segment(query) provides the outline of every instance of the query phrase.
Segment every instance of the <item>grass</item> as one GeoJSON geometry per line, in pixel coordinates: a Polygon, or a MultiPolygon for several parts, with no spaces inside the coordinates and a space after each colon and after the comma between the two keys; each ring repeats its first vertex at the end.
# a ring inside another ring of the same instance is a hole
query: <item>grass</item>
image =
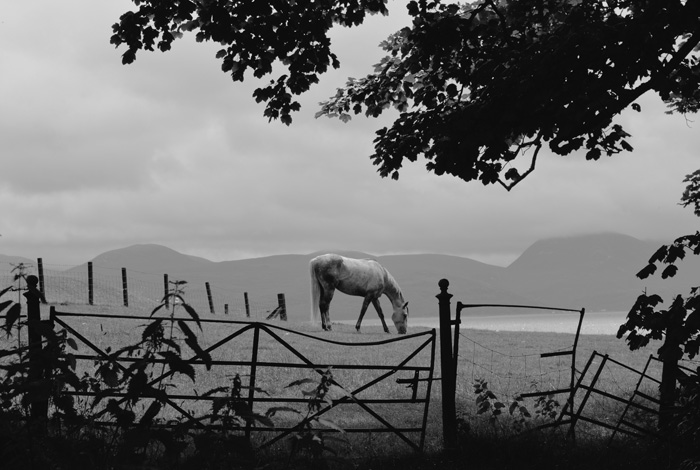
{"type": "MultiPolygon", "coordinates": [[[[494,425],[486,415],[477,415],[474,403],[473,382],[477,379],[485,379],[500,401],[508,402],[519,394],[534,389],[549,390],[568,386],[571,372],[570,356],[540,357],[546,352],[571,350],[574,338],[573,334],[526,332],[500,332],[464,329],[460,334],[457,379],[457,410],[467,425],[460,436],[460,448],[450,454],[442,452],[441,390],[439,381],[433,382],[428,417],[424,453],[419,456],[393,434],[348,433],[347,442],[333,446],[339,459],[333,461],[333,468],[452,468],[517,469],[542,468],[652,468],[648,449],[638,441],[620,437],[608,446],[610,431],[598,426],[581,423],[577,426],[576,445],[564,436],[566,429],[558,428],[551,432],[519,435],[515,433],[513,421],[507,417],[499,417],[494,425]]],[[[332,332],[321,332],[319,327],[307,324],[285,324],[273,322],[295,331],[272,330],[314,364],[355,365],[396,365],[424,340],[356,347],[342,346],[314,340],[295,332],[339,342],[365,343],[397,337],[383,332],[380,327],[365,327],[362,334],[356,334],[352,325],[335,324],[332,332]]],[[[98,319],[85,317],[66,320],[101,349],[116,349],[139,339],[144,320],[98,319]]],[[[609,335],[582,335],[579,341],[575,366],[579,375],[594,350],[610,357],[639,371],[659,345],[652,345],[643,351],[631,352],[623,341],[609,335]]],[[[207,390],[229,384],[234,374],[240,374],[246,384],[252,374],[248,366],[214,366],[210,372],[199,365],[195,382],[182,375],[169,380],[170,393],[203,393],[207,390]]],[[[255,395],[281,398],[302,396],[298,387],[286,387],[294,380],[318,377],[311,369],[276,367],[257,367],[255,384],[260,390],[255,395]]],[[[601,371],[598,388],[621,397],[629,397],[640,376],[624,367],[609,363],[601,371]]],[[[421,426],[423,405],[371,404],[371,408],[398,427],[421,426]]],[[[402,372],[361,391],[358,396],[371,399],[406,398],[412,393],[405,385],[396,383],[396,377],[409,378],[413,373],[402,372]]],[[[336,408],[324,417],[344,427],[377,427],[377,420],[354,404],[336,408]]],[[[224,361],[248,361],[251,357],[253,335],[250,331],[212,351],[212,359],[224,361]]],[[[258,361],[300,364],[301,360],[264,332],[260,336],[258,361]]],[[[584,415],[614,425],[624,406],[605,397],[592,396],[584,415]]],[[[333,376],[347,391],[353,391],[381,375],[385,371],[367,370],[344,370],[337,367],[333,376]]],[[[241,325],[204,324],[201,336],[203,347],[212,345],[236,331],[241,325]]],[[[262,451],[261,458],[268,467],[289,466],[287,441],[262,451]]],[[[136,314],[133,310],[80,306],[57,306],[58,311],[136,314]]],[[[409,365],[426,365],[431,362],[428,348],[410,361],[409,365]]],[[[182,401],[183,407],[201,413],[209,404],[182,401]]],[[[439,378],[439,345],[436,345],[435,376],[439,378]]],[[[649,394],[656,394],[654,384],[646,383],[642,388],[649,394]]],[[[256,412],[262,413],[273,403],[256,404],[256,412]]],[[[278,426],[298,419],[279,416],[278,426]]],[[[79,367],[88,372],[94,365],[83,360],[79,367]]],[[[601,364],[601,357],[596,357],[588,376],[601,364]]],[[[653,363],[652,375],[660,376],[660,364],[653,363]]],[[[428,382],[420,382],[419,393],[425,395],[428,382]]],[[[650,418],[639,413],[632,418],[640,422],[650,418]]],[[[304,413],[304,403],[290,405],[304,413]]],[[[531,412],[535,403],[529,400],[526,405],[531,412]]],[[[92,353],[81,344],[80,353],[92,353]]],[[[203,314],[202,318],[223,318],[203,314]]],[[[562,404],[566,397],[559,394],[558,398],[562,404]]],[[[577,394],[576,403],[581,403],[582,396],[577,394]]],[[[412,328],[411,333],[428,329],[412,328]]]]}

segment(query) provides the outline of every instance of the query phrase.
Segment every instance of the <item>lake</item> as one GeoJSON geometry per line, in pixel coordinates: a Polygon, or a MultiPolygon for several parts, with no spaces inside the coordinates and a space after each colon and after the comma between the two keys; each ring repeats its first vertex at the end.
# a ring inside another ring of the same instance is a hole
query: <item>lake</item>
{"type": "MultiPolygon", "coordinates": [[[[580,315],[576,312],[528,312],[509,314],[500,313],[491,315],[485,314],[467,314],[463,311],[461,317],[461,328],[472,329],[483,329],[497,331],[535,331],[542,332],[575,333],[580,315]]],[[[625,321],[628,312],[585,312],[581,332],[583,334],[593,334],[616,335],[620,325],[625,321]]],[[[435,317],[416,317],[409,319],[409,327],[416,326],[439,328],[439,319],[435,317]]],[[[365,318],[362,325],[373,326],[380,326],[381,324],[378,318],[365,318]]],[[[338,323],[355,325],[355,321],[339,321],[338,323]]],[[[386,315],[387,325],[392,325],[390,315],[386,315]]]]}

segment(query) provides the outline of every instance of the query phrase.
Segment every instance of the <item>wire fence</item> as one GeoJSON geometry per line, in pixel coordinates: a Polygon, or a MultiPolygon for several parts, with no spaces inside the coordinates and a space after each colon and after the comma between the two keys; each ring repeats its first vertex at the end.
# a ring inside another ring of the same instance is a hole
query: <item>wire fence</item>
{"type": "MultiPolygon", "coordinates": [[[[143,311],[149,311],[161,303],[166,292],[166,277],[162,274],[151,273],[93,265],[91,277],[87,266],[75,267],[68,267],[57,265],[42,265],[41,271],[36,263],[21,265],[22,271],[26,276],[32,274],[40,277],[43,282],[40,286],[48,303],[55,305],[89,305],[113,307],[123,307],[143,311]]],[[[239,318],[265,319],[280,306],[279,295],[249,293],[224,284],[214,279],[204,282],[169,277],[167,285],[172,288],[171,282],[178,280],[189,281],[184,287],[184,298],[199,314],[225,314],[239,318]]],[[[19,265],[0,261],[0,289],[11,286],[25,288],[24,280],[18,280],[14,277],[19,271],[19,265]]],[[[21,292],[7,292],[3,298],[21,300],[21,292]]]]}

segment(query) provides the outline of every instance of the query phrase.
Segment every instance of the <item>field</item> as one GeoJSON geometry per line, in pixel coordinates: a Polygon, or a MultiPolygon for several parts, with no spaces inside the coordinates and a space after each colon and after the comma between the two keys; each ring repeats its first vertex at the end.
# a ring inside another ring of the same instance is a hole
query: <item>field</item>
{"type": "MultiPolygon", "coordinates": [[[[484,379],[499,401],[509,404],[519,394],[535,390],[546,391],[569,386],[571,370],[570,356],[541,357],[542,353],[571,350],[574,339],[573,334],[526,332],[498,332],[483,330],[462,330],[459,336],[459,356],[457,374],[457,411],[474,445],[487,447],[497,439],[516,435],[513,417],[500,416],[493,422],[489,413],[477,414],[473,383],[484,379]]],[[[271,323],[293,331],[277,330],[279,337],[316,365],[334,365],[333,376],[345,391],[355,392],[386,371],[345,369],[341,366],[374,365],[397,365],[426,340],[424,335],[413,341],[373,345],[366,344],[398,337],[384,333],[379,327],[363,327],[363,334],[357,334],[351,325],[335,324],[332,332],[320,332],[320,327],[306,323],[271,323]],[[363,347],[349,347],[316,340],[312,337],[344,343],[363,343],[363,347]]],[[[387,400],[411,398],[411,390],[404,384],[395,383],[397,378],[410,378],[408,371],[403,371],[378,382],[357,393],[357,397],[381,402],[367,405],[394,426],[402,428],[419,428],[423,422],[424,403],[380,403],[387,400]]],[[[292,382],[304,379],[318,380],[318,373],[303,367],[258,366],[255,380],[256,396],[266,398],[298,399],[292,405],[301,415],[279,414],[272,418],[276,426],[291,426],[306,412],[302,387],[288,387],[292,382]]],[[[415,453],[411,447],[391,433],[350,432],[342,442],[334,443],[333,448],[342,462],[374,462],[389,458],[399,462],[415,453]]],[[[142,320],[80,317],[66,317],[65,321],[101,350],[114,350],[138,340],[146,322],[142,320]]],[[[609,335],[582,335],[579,341],[576,360],[577,379],[594,350],[640,371],[659,345],[653,345],[645,350],[631,352],[623,341],[609,335]]],[[[249,383],[251,372],[249,366],[228,364],[214,367],[209,372],[202,366],[196,366],[196,381],[180,374],[167,379],[169,394],[203,394],[214,388],[230,385],[237,373],[245,385],[249,383]]],[[[427,416],[424,455],[440,455],[443,447],[440,380],[433,382],[427,416]]],[[[624,367],[609,363],[602,371],[597,387],[617,396],[629,397],[640,376],[624,367]]],[[[349,404],[332,409],[324,418],[344,428],[381,428],[376,419],[356,404],[349,404]]],[[[254,338],[249,331],[211,351],[213,360],[224,362],[250,361],[254,338]]],[[[299,357],[268,335],[260,334],[257,361],[268,364],[283,363],[301,365],[299,357]]],[[[614,425],[625,405],[593,395],[586,408],[587,416],[614,425]]],[[[243,326],[218,324],[204,324],[200,342],[205,348],[216,344],[243,326]]],[[[608,442],[610,430],[581,422],[576,429],[579,442],[608,442]]],[[[287,441],[283,440],[262,452],[262,458],[269,462],[278,461],[288,454],[287,441]]],[[[58,306],[59,311],[83,312],[99,310],[100,314],[127,313],[126,309],[111,309],[106,307],[58,306]]],[[[177,403],[193,414],[205,413],[211,402],[182,400],[177,403]]],[[[425,366],[430,364],[430,348],[426,348],[407,365],[425,366]]],[[[276,403],[264,401],[256,404],[255,412],[263,414],[276,403]]],[[[79,361],[79,372],[90,372],[94,367],[93,361],[79,361]]],[[[440,377],[439,345],[436,345],[434,377],[440,377]]],[[[161,417],[175,419],[179,413],[165,408],[161,417]]],[[[650,381],[641,388],[652,396],[657,392],[650,381]]],[[[428,381],[419,384],[419,398],[427,393],[428,381]]],[[[79,354],[92,354],[89,347],[79,342],[79,354]]],[[[556,440],[563,443],[566,428],[555,432],[556,440]]],[[[531,413],[534,409],[534,398],[523,402],[531,413]]],[[[653,362],[655,369],[649,374],[661,377],[658,364],[653,362]]],[[[642,416],[637,418],[653,426],[653,418],[642,416]]],[[[415,327],[409,333],[428,332],[427,328],[415,327]]],[[[420,439],[419,432],[407,433],[417,443],[420,439]]],[[[597,356],[590,369],[595,369],[602,359],[597,356]]],[[[566,395],[559,395],[555,398],[563,405],[566,395]]],[[[266,438],[253,435],[258,443],[266,438]]],[[[531,419],[525,426],[537,424],[531,419]]],[[[204,314],[201,318],[215,318],[204,314]]]]}

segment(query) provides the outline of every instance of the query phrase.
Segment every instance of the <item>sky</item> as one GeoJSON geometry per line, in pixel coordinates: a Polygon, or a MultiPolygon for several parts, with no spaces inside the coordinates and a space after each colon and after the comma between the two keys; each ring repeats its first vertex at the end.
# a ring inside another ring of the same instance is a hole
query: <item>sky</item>
{"type": "Polygon", "coordinates": [[[303,107],[290,127],[263,117],[263,106],[254,102],[251,91],[269,81],[231,82],[214,56],[217,45],[196,43],[190,35],[176,42],[170,52],[140,52],[132,65],[121,65],[122,50],[110,45],[111,25],[134,4],[126,0],[7,0],[0,5],[0,203],[0,254],[43,259],[45,264],[70,266],[84,263],[106,251],[144,243],[161,244],[183,253],[220,261],[290,253],[302,254],[333,249],[357,250],[376,255],[406,253],[439,253],[463,256],[498,265],[507,265],[535,241],[543,238],[615,231],[642,239],[666,242],[699,228],[691,209],[678,206],[685,176],[700,167],[696,154],[700,146],[697,116],[666,115],[664,105],[651,95],[639,101],[643,111],[625,113],[620,120],[632,137],[633,152],[588,163],[580,152],[563,158],[541,153],[536,171],[509,193],[498,185],[486,186],[426,172],[425,160],[404,166],[398,181],[380,178],[369,158],[375,131],[393,122],[391,113],[378,119],[355,117],[348,123],[314,116],[322,102],[349,78],[366,76],[383,55],[377,44],[408,23],[403,1],[389,0],[390,16],[371,16],[361,28],[334,28],[331,38],[342,67],[321,77],[321,82],[300,99],[303,107]]]}

